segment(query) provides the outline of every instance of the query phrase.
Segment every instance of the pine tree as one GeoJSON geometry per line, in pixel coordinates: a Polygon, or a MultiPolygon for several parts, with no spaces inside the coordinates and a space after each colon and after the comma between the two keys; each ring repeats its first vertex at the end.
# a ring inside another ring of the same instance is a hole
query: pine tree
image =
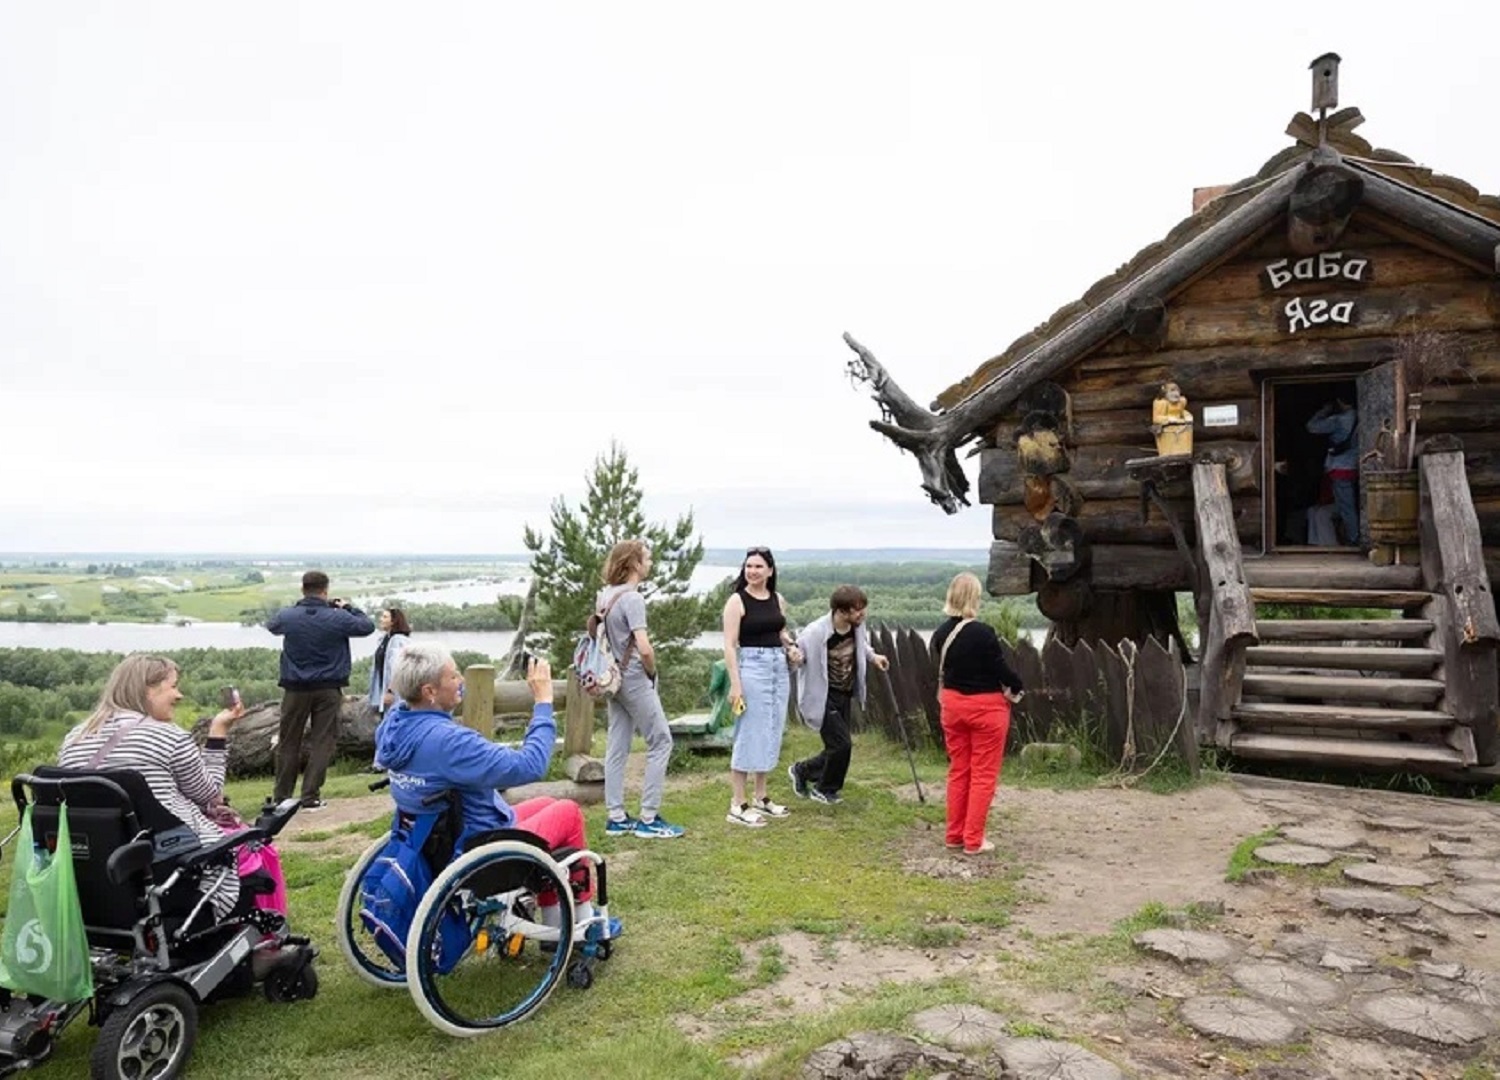
{"type": "Polygon", "coordinates": [[[555,668],[560,671],[571,661],[572,651],[602,585],[602,569],[610,549],[621,540],[639,538],[650,547],[654,564],[651,579],[641,589],[650,604],[650,637],[662,663],[671,664],[673,653],[684,648],[713,622],[717,612],[708,612],[701,601],[687,594],[690,577],[704,555],[701,539],[694,537],[694,519],[690,511],[670,526],[647,522],[642,511],[643,494],[637,470],[629,464],[624,448],[612,442],[609,451],[597,458],[587,481],[587,497],[576,511],[562,498],[553,501],[548,535],[525,527],[524,544],[532,553],[531,572],[538,585],[536,631],[545,643],[555,668]]]}

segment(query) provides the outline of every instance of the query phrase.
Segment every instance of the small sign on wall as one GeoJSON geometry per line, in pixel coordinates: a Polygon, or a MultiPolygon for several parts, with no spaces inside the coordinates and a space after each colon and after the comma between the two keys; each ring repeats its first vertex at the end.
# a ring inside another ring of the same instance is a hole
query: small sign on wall
{"type": "Polygon", "coordinates": [[[1202,419],[1204,427],[1213,427],[1234,426],[1239,423],[1239,413],[1237,404],[1206,406],[1202,408],[1202,419]]]}

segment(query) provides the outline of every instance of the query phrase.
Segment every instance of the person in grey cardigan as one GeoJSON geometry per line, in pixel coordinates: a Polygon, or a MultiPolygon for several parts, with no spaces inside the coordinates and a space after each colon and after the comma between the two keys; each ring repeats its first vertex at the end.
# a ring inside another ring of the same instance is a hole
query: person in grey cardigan
{"type": "Polygon", "coordinates": [[[840,793],[846,778],[852,753],[850,709],[856,697],[863,706],[867,688],[867,665],[872,663],[883,672],[889,667],[887,658],[873,650],[864,624],[869,603],[865,593],[854,585],[841,585],[831,594],[830,612],[803,629],[796,642],[803,656],[797,706],[804,723],[821,734],[823,749],[817,755],[789,766],[788,773],[797,795],[830,805],[842,801],[840,793]]]}

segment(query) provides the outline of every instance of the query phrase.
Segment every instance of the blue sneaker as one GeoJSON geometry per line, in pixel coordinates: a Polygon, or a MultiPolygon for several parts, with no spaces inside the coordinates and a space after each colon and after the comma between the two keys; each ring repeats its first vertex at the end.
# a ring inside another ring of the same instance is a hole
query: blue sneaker
{"type": "Polygon", "coordinates": [[[623,929],[620,919],[613,917],[609,917],[606,924],[595,922],[589,924],[585,932],[585,940],[590,942],[609,941],[621,936],[623,929]]]}
{"type": "Polygon", "coordinates": [[[675,838],[683,835],[685,831],[684,827],[669,823],[659,815],[651,821],[639,821],[635,824],[634,835],[643,838],[675,838]]]}
{"type": "Polygon", "coordinates": [[[605,827],[605,834],[609,836],[626,836],[637,835],[641,823],[637,819],[628,816],[622,820],[609,819],[605,827]]]}

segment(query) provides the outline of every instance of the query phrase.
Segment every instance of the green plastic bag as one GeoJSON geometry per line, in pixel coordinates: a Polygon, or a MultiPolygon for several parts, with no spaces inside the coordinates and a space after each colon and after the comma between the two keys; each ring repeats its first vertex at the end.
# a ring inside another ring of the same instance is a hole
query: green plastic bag
{"type": "Polygon", "coordinates": [[[729,677],[724,660],[715,660],[712,664],[709,691],[711,714],[709,732],[717,732],[733,725],[734,718],[729,698],[729,677]]]}
{"type": "Polygon", "coordinates": [[[16,846],[9,905],[0,944],[0,985],[16,991],[68,1002],[85,1000],[94,994],[91,963],[74,870],[67,806],[59,806],[57,844],[52,853],[34,843],[31,804],[26,808],[16,846]]]}

